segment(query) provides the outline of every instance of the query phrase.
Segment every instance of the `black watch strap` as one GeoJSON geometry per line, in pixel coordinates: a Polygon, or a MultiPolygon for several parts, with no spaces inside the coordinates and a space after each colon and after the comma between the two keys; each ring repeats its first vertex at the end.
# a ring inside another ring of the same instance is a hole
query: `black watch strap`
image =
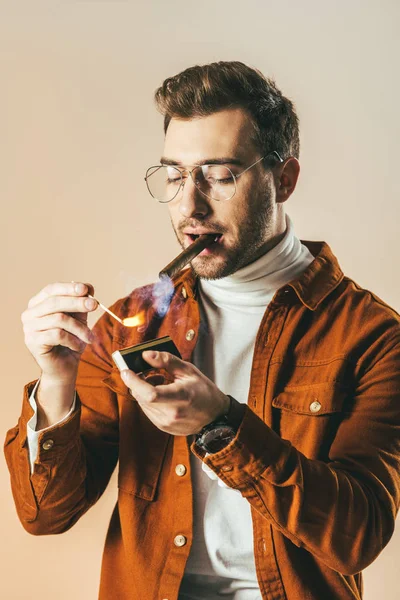
{"type": "Polygon", "coordinates": [[[205,426],[196,436],[195,440],[197,445],[208,453],[214,453],[220,450],[227,445],[233,440],[240,426],[246,407],[246,405],[240,403],[229,394],[230,403],[229,408],[227,413],[218,417],[213,421],[205,426]]]}
{"type": "Polygon", "coordinates": [[[228,411],[226,417],[228,424],[234,428],[236,432],[237,432],[243,419],[244,414],[246,409],[246,405],[239,402],[234,398],[228,394],[229,400],[230,398],[230,403],[228,411]]]}

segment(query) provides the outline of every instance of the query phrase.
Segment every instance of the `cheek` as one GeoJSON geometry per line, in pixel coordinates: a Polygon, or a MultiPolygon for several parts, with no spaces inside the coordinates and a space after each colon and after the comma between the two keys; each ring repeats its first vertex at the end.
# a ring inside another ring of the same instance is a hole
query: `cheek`
{"type": "Polygon", "coordinates": [[[242,219],[241,215],[240,208],[237,203],[234,203],[233,199],[225,201],[222,205],[222,202],[219,202],[214,211],[213,220],[218,223],[224,226],[229,230],[236,229],[238,223],[242,219]]]}
{"type": "Polygon", "coordinates": [[[251,207],[249,203],[249,198],[238,193],[235,197],[227,202],[230,202],[229,206],[229,210],[225,211],[224,220],[228,227],[240,228],[248,219],[248,216],[251,211],[251,207]]]}

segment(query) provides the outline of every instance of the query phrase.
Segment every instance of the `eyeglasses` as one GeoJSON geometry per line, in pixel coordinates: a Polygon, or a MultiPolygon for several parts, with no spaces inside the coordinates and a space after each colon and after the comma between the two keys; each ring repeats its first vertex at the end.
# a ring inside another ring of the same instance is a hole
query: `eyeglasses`
{"type": "Polygon", "coordinates": [[[237,179],[254,166],[263,160],[269,160],[271,166],[284,162],[282,158],[276,150],[269,154],[260,158],[241,172],[235,175],[226,165],[218,164],[193,165],[191,169],[168,165],[158,165],[147,168],[145,179],[148,190],[152,197],[162,203],[167,203],[174,199],[183,188],[186,180],[189,175],[200,192],[209,199],[219,201],[231,199],[235,194],[237,190],[237,179]]]}

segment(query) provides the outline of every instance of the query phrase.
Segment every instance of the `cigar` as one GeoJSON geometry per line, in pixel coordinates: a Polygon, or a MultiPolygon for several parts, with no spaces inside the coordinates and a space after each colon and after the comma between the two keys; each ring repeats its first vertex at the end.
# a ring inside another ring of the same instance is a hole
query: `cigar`
{"type": "Polygon", "coordinates": [[[159,272],[159,277],[167,276],[172,278],[203,250],[214,242],[217,238],[215,234],[202,234],[190,245],[184,250],[163,269],[159,272]]]}

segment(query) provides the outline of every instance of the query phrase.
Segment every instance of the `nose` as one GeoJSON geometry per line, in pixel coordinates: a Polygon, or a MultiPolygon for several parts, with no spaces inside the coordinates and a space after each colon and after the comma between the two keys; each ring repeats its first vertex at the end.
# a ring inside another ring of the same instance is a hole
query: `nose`
{"type": "Polygon", "coordinates": [[[193,217],[204,218],[210,211],[210,205],[207,198],[204,196],[196,186],[191,176],[188,176],[185,181],[181,194],[179,209],[182,215],[187,218],[193,217]]]}

